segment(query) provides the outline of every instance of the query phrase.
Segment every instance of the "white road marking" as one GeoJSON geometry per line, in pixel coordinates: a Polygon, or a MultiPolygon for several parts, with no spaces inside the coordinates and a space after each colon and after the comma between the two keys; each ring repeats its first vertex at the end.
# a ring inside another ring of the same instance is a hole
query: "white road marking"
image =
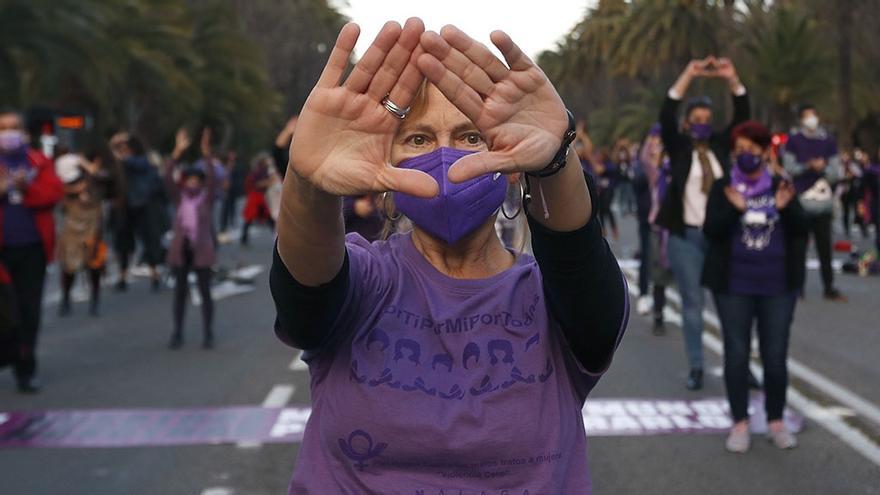
{"type": "MultiPolygon", "coordinates": [[[[215,302],[233,296],[256,291],[254,285],[248,284],[238,284],[231,280],[227,280],[215,285],[211,288],[212,297],[215,302]]],[[[195,287],[191,287],[190,298],[193,306],[200,306],[202,301],[199,292],[195,287]]]]}
{"type": "MultiPolygon", "coordinates": [[[[787,399],[790,405],[801,412],[805,417],[814,421],[876,465],[880,466],[880,446],[865,435],[842,420],[840,414],[835,414],[840,408],[825,408],[806,397],[794,387],[788,386],[787,399]]],[[[718,355],[723,357],[723,344],[713,333],[703,332],[703,345],[718,355]]],[[[666,320],[681,327],[682,321],[681,314],[668,306],[664,310],[664,316],[666,320]]],[[[750,369],[759,380],[763,378],[762,367],[753,360],[750,364],[750,369]]],[[[706,310],[703,318],[711,324],[716,324],[720,327],[717,316],[706,310]]],[[[636,284],[632,283],[628,285],[630,293],[635,297],[639,296],[636,284]]],[[[824,379],[862,401],[867,402],[857,396],[853,393],[829,380],[824,379]]],[[[631,278],[637,277],[631,268],[622,270],[631,278]]],[[[789,371],[794,375],[792,368],[792,359],[789,359],[789,371]]],[[[857,407],[851,407],[856,413],[863,414],[857,407]]],[[[804,377],[799,378],[815,386],[810,380],[804,377]]],[[[877,407],[869,403],[869,407],[877,407]]],[[[675,296],[679,295],[672,291],[675,296]]]]}
{"type": "Polygon", "coordinates": [[[224,487],[210,487],[212,488],[207,488],[202,491],[200,495],[233,495],[235,491],[230,488],[224,487]]]}
{"type": "Polygon", "coordinates": [[[244,280],[253,280],[261,273],[265,270],[265,266],[258,264],[253,265],[248,265],[234,270],[229,274],[230,278],[244,280]]]}
{"type": "MultiPolygon", "coordinates": [[[[291,384],[276,384],[270,391],[260,406],[267,408],[279,408],[284,407],[295,393],[296,387],[291,384]]],[[[262,442],[254,441],[243,441],[236,444],[237,448],[248,449],[254,449],[262,446],[262,442]]]]}
{"type": "MultiPolygon", "coordinates": [[[[640,262],[640,260],[632,258],[626,258],[618,260],[618,262],[622,269],[627,270],[638,270],[640,262]]],[[[806,263],[807,270],[820,270],[820,263],[818,259],[814,258],[809,258],[806,263]]],[[[841,272],[844,263],[841,259],[832,259],[832,269],[836,272],[841,272]]]]}
{"type": "MultiPolygon", "coordinates": [[[[789,357],[788,362],[788,369],[791,375],[808,383],[826,395],[852,410],[862,417],[880,426],[880,407],[859,396],[842,385],[830,379],[794,358],[789,357]]],[[[717,314],[705,309],[703,315],[704,321],[720,330],[720,321],[717,314]]],[[[668,299],[676,304],[681,305],[680,295],[675,289],[667,288],[666,293],[668,299]]],[[[637,273],[631,269],[623,269],[630,278],[637,278],[637,273]]]]}
{"type": "Polygon", "coordinates": [[[280,384],[278,385],[274,385],[262,403],[262,407],[267,408],[279,408],[285,406],[293,395],[295,391],[295,386],[291,384],[280,384]]]}
{"type": "Polygon", "coordinates": [[[302,359],[302,353],[303,352],[299,351],[289,365],[289,369],[292,371],[297,371],[308,370],[308,366],[302,359]]]}

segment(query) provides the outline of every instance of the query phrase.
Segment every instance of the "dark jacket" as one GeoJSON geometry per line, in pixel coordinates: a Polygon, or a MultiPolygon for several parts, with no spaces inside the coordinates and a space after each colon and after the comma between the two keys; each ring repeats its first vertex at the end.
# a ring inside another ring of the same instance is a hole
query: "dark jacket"
{"type": "Polygon", "coordinates": [[[159,177],[158,171],[149,161],[145,155],[135,156],[124,159],[122,163],[125,176],[125,180],[127,188],[126,193],[126,198],[128,206],[134,208],[139,208],[148,206],[150,200],[155,194],[161,190],[161,180],[159,177]]]}
{"type": "MultiPolygon", "coordinates": [[[[660,114],[661,134],[664,147],[670,158],[671,170],[671,178],[666,195],[658,213],[657,224],[677,235],[683,235],[685,227],[684,220],[683,195],[692,162],[693,146],[690,136],[680,132],[677,120],[677,112],[681,101],[666,97],[660,114]]],[[[729,126],[721,132],[714,132],[709,141],[709,146],[726,175],[730,167],[730,136],[734,127],[750,118],[750,108],[748,94],[733,97],[734,117],[729,126]]]]}
{"type": "MultiPolygon", "coordinates": [[[[197,240],[191,248],[193,252],[193,264],[195,268],[208,268],[214,264],[216,256],[213,231],[213,210],[216,187],[215,186],[215,170],[213,166],[204,166],[205,178],[203,186],[206,196],[199,206],[198,213],[198,225],[197,240]]],[[[182,267],[184,263],[184,248],[185,234],[179,220],[175,218],[173,228],[173,235],[167,255],[166,263],[172,267],[182,267]]],[[[181,202],[181,193],[179,184],[174,181],[173,173],[176,164],[172,162],[166,165],[165,178],[166,188],[176,206],[181,202]]]]}
{"type": "MultiPolygon", "coordinates": [[[[709,195],[703,232],[708,244],[708,248],[703,267],[702,282],[704,286],[715,292],[727,293],[730,283],[731,255],[733,236],[742,213],[731,204],[724,193],[725,187],[730,184],[730,177],[726,176],[715,181],[709,195]]],[[[803,285],[805,274],[806,241],[809,223],[807,215],[796,196],[785,208],[779,211],[780,217],[784,227],[786,256],[785,260],[786,288],[790,290],[799,290],[803,285]]],[[[774,178],[773,191],[777,190],[781,182],[780,178],[774,178]]]]}

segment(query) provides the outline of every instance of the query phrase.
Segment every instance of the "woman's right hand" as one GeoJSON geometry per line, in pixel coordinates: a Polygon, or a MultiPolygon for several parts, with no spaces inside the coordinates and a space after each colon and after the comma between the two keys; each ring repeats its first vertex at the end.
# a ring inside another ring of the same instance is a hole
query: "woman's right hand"
{"type": "Polygon", "coordinates": [[[421,20],[412,18],[402,28],[395,22],[386,23],[344,83],[340,83],[360,31],[356,24],[350,22],[341,31],[325,68],[300,113],[290,151],[290,166],[296,175],[309,182],[313,187],[333,195],[358,195],[372,192],[399,191],[421,197],[433,197],[439,192],[439,185],[428,175],[419,171],[395,168],[389,162],[392,140],[401,121],[381,104],[385,96],[402,108],[408,107],[422,84],[423,76],[414,63],[413,53],[417,51],[424,26],[421,20]]]}

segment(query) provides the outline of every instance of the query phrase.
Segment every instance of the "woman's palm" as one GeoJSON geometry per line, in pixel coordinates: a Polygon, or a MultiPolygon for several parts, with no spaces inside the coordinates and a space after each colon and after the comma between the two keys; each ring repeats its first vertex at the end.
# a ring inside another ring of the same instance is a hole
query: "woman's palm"
{"type": "Polygon", "coordinates": [[[358,27],[353,24],[346,25],[341,32],[321,77],[307,100],[299,117],[290,152],[291,165],[295,173],[319,189],[334,195],[357,195],[371,192],[400,191],[419,196],[429,197],[437,194],[438,184],[424,172],[393,168],[389,162],[391,144],[400,122],[382,103],[384,96],[405,107],[411,102],[423,79],[417,68],[410,60],[425,26],[418,19],[410,19],[403,29],[393,21],[386,24],[342,85],[340,83],[359,33],[358,27]]]}
{"type": "Polygon", "coordinates": [[[382,184],[382,177],[387,166],[387,158],[390,144],[397,125],[388,111],[364,94],[353,93],[344,87],[330,88],[315,88],[303,108],[298,125],[298,129],[291,146],[291,163],[298,174],[322,190],[335,195],[355,195],[373,191],[387,190],[388,184],[382,184]]]}

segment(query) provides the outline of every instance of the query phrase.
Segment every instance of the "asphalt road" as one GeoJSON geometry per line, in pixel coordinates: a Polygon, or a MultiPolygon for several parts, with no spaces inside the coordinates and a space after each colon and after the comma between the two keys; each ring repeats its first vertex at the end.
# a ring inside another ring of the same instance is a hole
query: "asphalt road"
{"type": "MultiPolygon", "coordinates": [[[[134,283],[126,294],[107,293],[101,318],[87,317],[85,304],[76,305],[73,317],[58,319],[55,305],[47,305],[40,349],[43,394],[35,396],[16,395],[10,371],[0,371],[0,411],[112,410],[144,408],[167,410],[271,405],[308,406],[308,372],[294,365],[296,353],[276,340],[271,329],[274,316],[267,286],[267,272],[258,275],[253,291],[218,301],[216,313],[217,349],[208,352],[199,348],[199,312],[190,307],[185,349],[173,353],[165,348],[170,332],[170,290],[152,295],[143,279],[134,283]]],[[[669,494],[876,494],[880,493],[880,461],[873,462],[820,420],[808,417],[797,450],[780,452],[756,436],[750,453],[740,456],[724,453],[722,434],[691,434],[592,437],[588,445],[596,494],[648,493],[669,494]]],[[[0,491],[3,495],[80,494],[96,495],[137,494],[249,495],[284,493],[298,453],[298,443],[252,444],[225,443],[181,446],[105,448],[0,448],[0,491]]],[[[817,272],[812,271],[808,296],[799,304],[792,339],[791,356],[875,407],[880,403],[880,367],[877,363],[880,280],[840,276],[840,287],[850,298],[848,305],[826,303],[818,297],[817,272]]],[[[673,324],[665,337],[653,337],[647,319],[633,315],[628,332],[611,368],[590,397],[676,400],[724,397],[718,354],[706,352],[710,371],[704,391],[694,393],[684,390],[685,363],[680,332],[673,324]]],[[[821,412],[860,436],[877,441],[880,426],[805,381],[795,381],[795,387],[812,401],[821,404],[821,412]]],[[[223,266],[259,264],[268,267],[272,238],[265,234],[254,236],[251,249],[228,246],[222,252],[223,266]]],[[[614,247],[625,259],[633,250],[632,222],[624,221],[624,238],[614,247]]]]}

